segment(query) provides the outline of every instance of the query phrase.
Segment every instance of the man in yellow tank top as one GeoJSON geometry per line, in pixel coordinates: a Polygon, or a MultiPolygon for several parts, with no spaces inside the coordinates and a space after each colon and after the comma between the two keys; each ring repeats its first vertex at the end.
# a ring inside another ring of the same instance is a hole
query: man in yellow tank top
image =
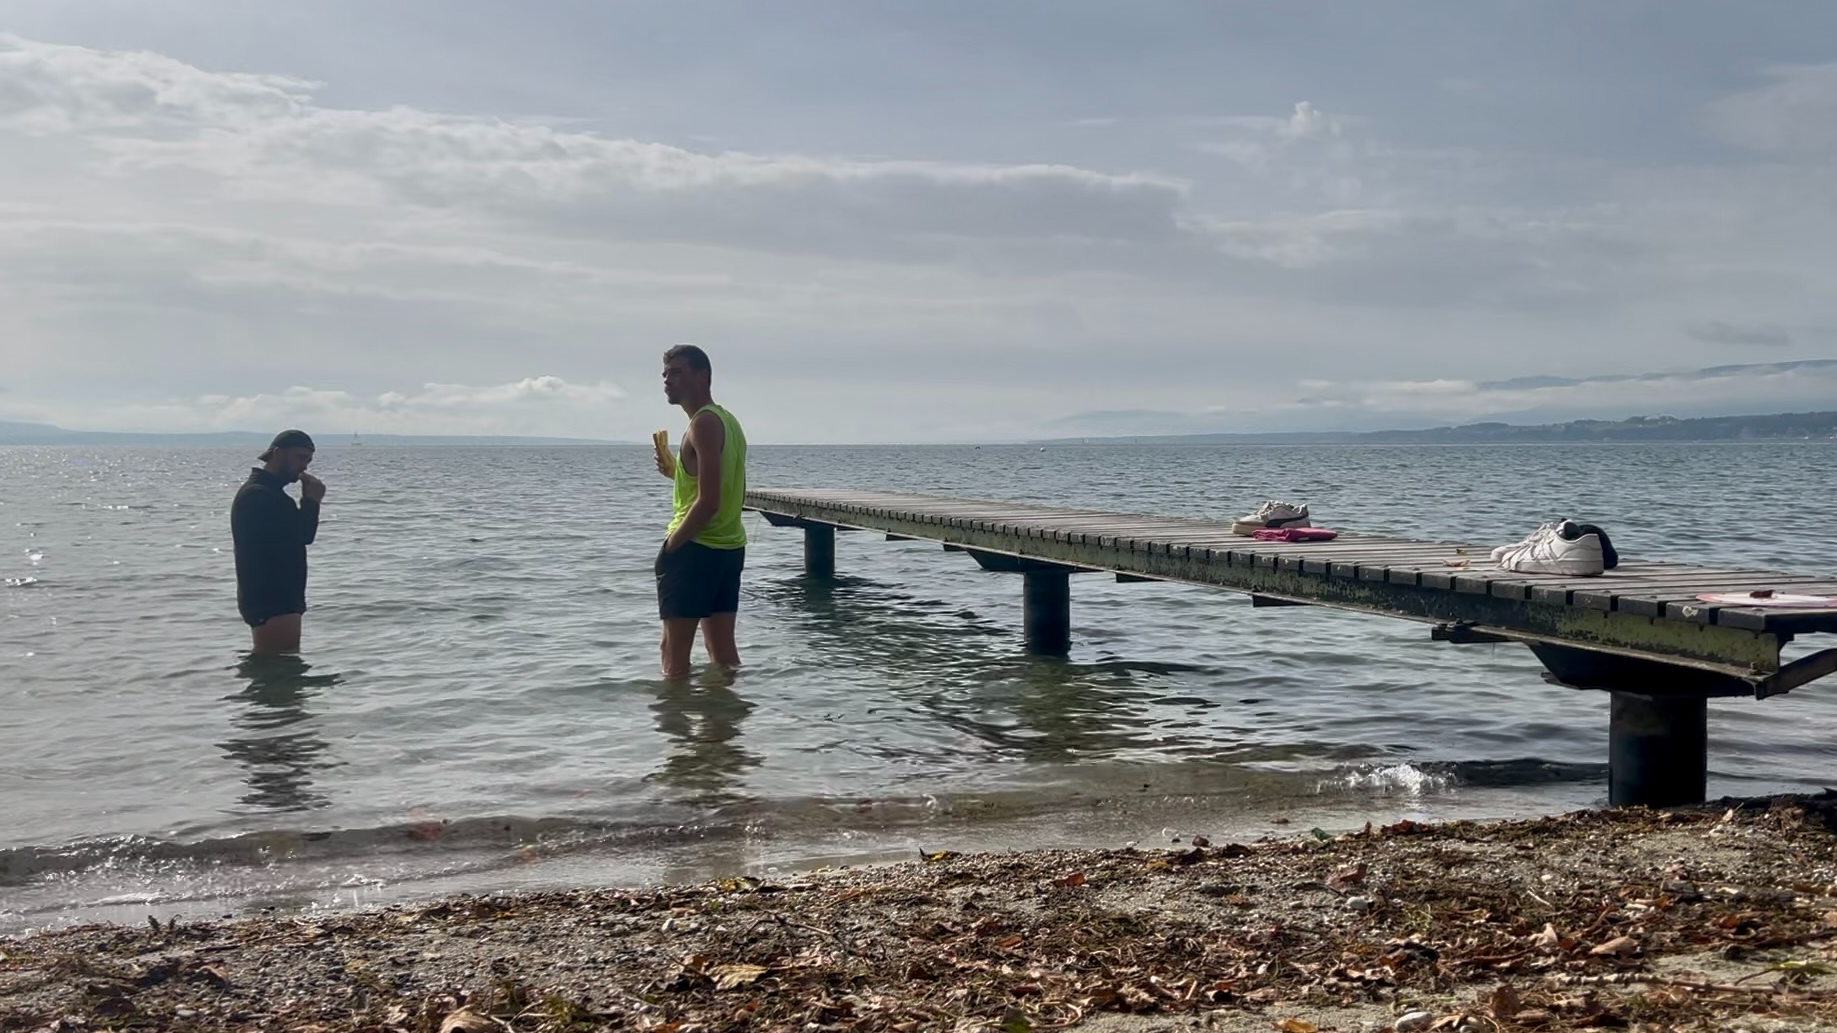
{"type": "Polygon", "coordinates": [[[666,399],[691,417],[677,457],[661,446],[655,459],[659,472],[673,480],[673,516],[654,566],[662,624],[661,665],[665,679],[687,679],[695,634],[700,627],[705,650],[715,664],[730,669],[740,666],[735,629],[746,540],[742,519],[745,491],[746,438],[737,420],[711,398],[711,365],[705,352],[695,345],[677,345],[664,353],[663,377],[666,399]]]}

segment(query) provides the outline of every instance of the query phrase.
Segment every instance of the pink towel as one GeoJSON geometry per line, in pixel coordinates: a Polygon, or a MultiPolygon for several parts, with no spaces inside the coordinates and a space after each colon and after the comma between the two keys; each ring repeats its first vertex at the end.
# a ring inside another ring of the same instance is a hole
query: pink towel
{"type": "Polygon", "coordinates": [[[1329,529],[1309,527],[1287,527],[1285,528],[1264,528],[1253,531],[1251,537],[1256,540],[1267,541],[1301,542],[1310,541],[1327,541],[1337,537],[1337,532],[1329,529]]]}

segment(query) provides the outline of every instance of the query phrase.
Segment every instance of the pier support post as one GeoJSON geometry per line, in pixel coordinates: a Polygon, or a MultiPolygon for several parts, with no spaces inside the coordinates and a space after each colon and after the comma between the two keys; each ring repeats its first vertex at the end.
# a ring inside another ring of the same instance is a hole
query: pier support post
{"type": "Polygon", "coordinates": [[[1707,700],[1700,696],[1658,696],[1616,691],[1611,693],[1609,749],[1609,805],[1665,807],[1701,803],[1706,797],[1707,753],[1707,700]]]}
{"type": "Polygon", "coordinates": [[[1035,655],[1063,657],[1070,653],[1070,575],[1083,569],[1022,556],[984,551],[945,543],[945,550],[968,552],[985,571],[1022,574],[1023,579],[1023,625],[1026,648],[1035,655]]]}
{"type": "Polygon", "coordinates": [[[832,526],[808,524],[804,528],[804,560],[806,576],[815,579],[832,579],[835,573],[835,552],[836,528],[832,526]]]}
{"type": "Polygon", "coordinates": [[[1609,805],[1667,807],[1703,803],[1707,789],[1707,700],[1712,696],[1736,694],[1741,689],[1725,676],[1698,669],[1548,643],[1530,643],[1530,648],[1547,669],[1547,680],[1577,688],[1609,691],[1609,805]]]}
{"type": "Polygon", "coordinates": [[[1062,570],[1028,570],[1023,572],[1024,634],[1029,651],[1043,656],[1064,656],[1070,653],[1070,592],[1069,571],[1062,570]]]}

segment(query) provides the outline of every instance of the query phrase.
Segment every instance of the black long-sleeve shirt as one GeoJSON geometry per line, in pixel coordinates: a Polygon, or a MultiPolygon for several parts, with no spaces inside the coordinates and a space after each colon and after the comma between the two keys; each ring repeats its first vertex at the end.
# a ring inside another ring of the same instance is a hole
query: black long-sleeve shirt
{"type": "Polygon", "coordinates": [[[315,541],[321,508],[317,500],[303,500],[297,504],[284,492],[285,482],[261,468],[254,468],[248,480],[238,490],[230,509],[239,605],[244,614],[264,616],[304,611],[307,576],[307,546],[315,541]]]}

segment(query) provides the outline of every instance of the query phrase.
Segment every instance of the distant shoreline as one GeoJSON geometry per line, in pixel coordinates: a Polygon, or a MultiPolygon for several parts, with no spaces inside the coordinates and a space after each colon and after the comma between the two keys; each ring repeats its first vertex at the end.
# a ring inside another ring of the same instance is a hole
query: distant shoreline
{"type": "MultiPolygon", "coordinates": [[[[808,443],[754,442],[750,446],[753,450],[794,449],[974,449],[1039,451],[1084,448],[1259,448],[1305,446],[1319,448],[1392,446],[1452,448],[1549,445],[1600,446],[1667,444],[1690,445],[1751,445],[1774,444],[1837,445],[1837,438],[1715,438],[1567,440],[1557,439],[1409,441],[1369,440],[1293,440],[1275,434],[1264,440],[1189,440],[1112,438],[1058,439],[1043,441],[808,443]]],[[[321,454],[427,448],[524,449],[651,449],[650,444],[633,441],[548,441],[540,439],[475,441],[417,440],[367,442],[357,447],[334,441],[319,446],[321,454]]],[[[196,441],[153,438],[127,441],[0,441],[0,448],[178,448],[221,451],[261,450],[267,441],[238,442],[196,441]]]]}
{"type": "MultiPolygon", "coordinates": [[[[1682,419],[1666,416],[1637,416],[1618,421],[1586,420],[1530,425],[1489,422],[1411,430],[1234,433],[1228,432],[1168,435],[1092,435],[948,442],[809,443],[792,447],[965,447],[1117,445],[1278,445],[1503,444],[1837,442],[1837,411],[1738,415],[1682,419]]],[[[241,431],[184,433],[77,431],[46,424],[0,421],[0,446],[160,446],[260,448],[268,444],[268,435],[241,431]]],[[[578,447],[649,446],[649,442],[616,439],[499,435],[415,435],[385,434],[347,440],[338,432],[321,433],[318,443],[326,449],[377,447],[578,447]]]]}
{"type": "Polygon", "coordinates": [[[1582,420],[1530,425],[1487,422],[1413,430],[1388,430],[1361,432],[1206,433],[1171,435],[1085,435],[1038,439],[1037,445],[1095,444],[1472,444],[1545,443],[1823,441],[1837,440],[1837,410],[1796,413],[1752,414],[1682,419],[1666,416],[1636,416],[1617,421],[1582,420]]]}

